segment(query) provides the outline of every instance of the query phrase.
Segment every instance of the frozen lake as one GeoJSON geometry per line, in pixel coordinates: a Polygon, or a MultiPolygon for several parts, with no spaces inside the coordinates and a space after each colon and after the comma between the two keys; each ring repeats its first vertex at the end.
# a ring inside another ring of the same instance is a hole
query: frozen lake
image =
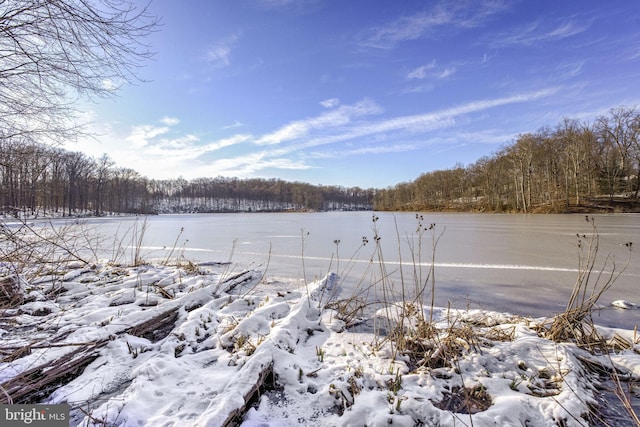
{"type": "MultiPolygon", "coordinates": [[[[371,212],[330,212],[324,213],[213,214],[148,216],[142,255],[147,259],[162,258],[176,241],[187,259],[200,262],[225,261],[230,259],[241,267],[266,269],[267,278],[277,280],[323,277],[329,270],[339,272],[343,295],[356,287],[380,280],[382,276],[375,239],[377,233],[386,272],[397,289],[400,282],[399,265],[404,265],[404,282],[412,282],[414,260],[424,280],[431,264],[433,236],[440,237],[435,250],[435,303],[441,306],[480,308],[536,316],[545,316],[563,310],[577,276],[578,266],[578,234],[591,235],[591,226],[582,215],[499,215],[422,213],[423,238],[417,236],[418,220],[415,213],[375,213],[379,219],[374,223],[371,212]],[[433,223],[434,231],[423,231],[433,223]]],[[[615,260],[617,270],[621,270],[628,258],[627,241],[636,244],[629,266],[600,301],[604,306],[619,298],[640,304],[640,266],[638,251],[640,247],[640,215],[636,214],[594,215],[600,238],[596,273],[601,270],[608,254],[615,260]]],[[[640,323],[640,311],[608,308],[596,313],[595,322],[632,329],[640,323]]],[[[106,234],[113,234],[118,227],[121,233],[135,224],[140,228],[141,218],[109,218],[88,220],[106,234]]]]}

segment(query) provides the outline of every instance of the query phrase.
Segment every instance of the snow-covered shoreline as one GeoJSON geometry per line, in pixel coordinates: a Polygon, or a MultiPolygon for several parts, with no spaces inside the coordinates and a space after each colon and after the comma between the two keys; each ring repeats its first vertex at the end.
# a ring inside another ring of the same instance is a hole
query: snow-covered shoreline
{"type": "MultiPolygon", "coordinates": [[[[61,276],[47,276],[20,289],[26,298],[20,306],[3,310],[0,319],[0,383],[9,396],[21,375],[38,367],[51,367],[80,348],[88,348],[86,368],[79,374],[59,379],[43,391],[37,402],[71,404],[73,425],[225,425],[261,426],[356,425],[531,425],[587,425],[589,412],[597,417],[599,401],[596,375],[584,364],[586,359],[596,366],[615,367],[636,391],[630,395],[637,402],[637,382],[640,377],[640,339],[634,331],[601,329],[600,334],[619,343],[617,351],[596,356],[568,342],[554,343],[537,333],[544,319],[531,319],[495,312],[423,307],[433,319],[432,348],[402,353],[380,330],[395,310],[380,310],[376,318],[349,328],[335,310],[326,307],[334,275],[305,285],[284,279],[262,278],[260,271],[232,272],[228,266],[115,266],[104,263],[73,268],[61,276]],[[432,360],[417,360],[421,351],[432,360]]],[[[37,372],[44,379],[53,368],[44,368],[37,372]]],[[[627,421],[609,420],[610,425],[629,425],[627,421]]],[[[23,399],[32,403],[35,394],[25,393],[23,399]]]]}

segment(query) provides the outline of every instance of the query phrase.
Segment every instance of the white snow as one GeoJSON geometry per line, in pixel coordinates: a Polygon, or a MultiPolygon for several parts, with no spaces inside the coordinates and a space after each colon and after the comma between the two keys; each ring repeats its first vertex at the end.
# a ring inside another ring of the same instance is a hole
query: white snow
{"type": "Polygon", "coordinates": [[[640,308],[637,304],[624,300],[616,300],[611,303],[613,307],[615,307],[623,309],[636,309],[640,308]]]}
{"type": "MultiPolygon", "coordinates": [[[[22,346],[32,346],[29,354],[0,362],[0,379],[2,383],[35,366],[54,363],[56,359],[88,343],[105,342],[98,355],[76,378],[54,390],[45,403],[69,403],[72,407],[73,425],[220,426],[240,407],[260,375],[273,371],[253,406],[233,421],[244,426],[380,426],[395,425],[526,426],[586,425],[591,405],[598,405],[595,377],[580,360],[591,360],[605,366],[613,366],[637,381],[640,376],[640,340],[633,330],[602,329],[603,336],[631,344],[621,351],[597,357],[571,343],[555,343],[541,337],[536,331],[543,319],[528,319],[506,313],[438,308],[432,310],[436,334],[431,343],[449,354],[440,365],[433,366],[413,354],[398,352],[394,344],[378,333],[374,320],[348,328],[337,312],[321,305],[339,292],[335,272],[307,286],[284,280],[268,283],[254,270],[236,277],[213,266],[201,266],[197,272],[166,266],[121,267],[96,264],[90,268],[78,268],[34,285],[40,296],[53,285],[66,289],[53,300],[37,298],[0,318],[0,345],[3,357],[22,346]],[[177,313],[167,326],[152,334],[138,334],[131,327],[173,310],[177,313]]],[[[398,310],[379,310],[376,322],[392,321],[398,310]]],[[[432,313],[424,307],[426,319],[432,313]]]]}

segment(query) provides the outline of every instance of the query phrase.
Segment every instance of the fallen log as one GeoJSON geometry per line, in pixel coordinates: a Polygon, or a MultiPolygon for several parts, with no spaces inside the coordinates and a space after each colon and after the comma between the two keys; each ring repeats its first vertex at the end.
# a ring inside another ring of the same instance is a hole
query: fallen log
{"type": "MultiPolygon", "coordinates": [[[[70,351],[58,357],[55,361],[33,367],[0,384],[0,403],[37,403],[57,388],[71,381],[83,372],[85,368],[99,356],[101,349],[117,336],[124,334],[129,334],[148,339],[154,343],[169,335],[178,317],[180,308],[188,310],[209,300],[217,292],[211,287],[206,287],[177,299],[171,300],[159,306],[124,317],[116,324],[109,324],[100,329],[100,335],[94,342],[76,343],[54,339],[55,344],[43,343],[33,343],[24,347],[26,351],[22,352],[16,348],[6,349],[15,351],[8,355],[14,360],[29,354],[32,349],[55,347],[69,347],[70,351]],[[70,349],[77,346],[81,348],[70,349]]],[[[225,292],[253,279],[255,275],[249,271],[243,271],[219,283],[217,288],[222,287],[225,292]]],[[[67,337],[68,332],[62,335],[67,337]]]]}
{"type": "Polygon", "coordinates": [[[174,307],[169,310],[164,311],[148,320],[124,330],[123,332],[132,335],[147,339],[152,342],[156,342],[164,338],[169,335],[178,316],[178,307],[174,307]]]}
{"type": "MultiPolygon", "coordinates": [[[[216,427],[221,426],[225,427],[236,425],[238,420],[244,416],[257,393],[264,389],[267,378],[274,376],[274,358],[279,352],[288,351],[281,347],[292,338],[289,326],[292,322],[298,322],[302,319],[310,323],[318,322],[317,315],[311,307],[317,303],[311,304],[312,296],[300,299],[286,317],[272,331],[267,340],[256,348],[255,352],[250,356],[234,377],[224,388],[224,395],[219,395],[217,399],[213,399],[210,404],[202,413],[195,423],[197,425],[216,427]]],[[[294,334],[308,335],[307,328],[296,328],[294,334]]],[[[310,296],[323,283],[318,280],[314,288],[310,289],[310,296]]]]}
{"type": "Polygon", "coordinates": [[[99,349],[106,345],[108,340],[79,348],[61,357],[52,365],[41,365],[23,372],[17,376],[1,384],[4,393],[0,395],[0,403],[6,404],[37,403],[56,389],[82,373],[85,367],[95,360],[99,355],[99,349]]]}
{"type": "Polygon", "coordinates": [[[234,408],[227,414],[227,418],[222,422],[222,426],[225,427],[237,425],[237,420],[242,418],[242,416],[248,411],[249,406],[264,387],[266,379],[273,375],[273,361],[262,367],[263,368],[259,372],[255,381],[244,394],[243,398],[244,403],[234,408]]]}
{"type": "Polygon", "coordinates": [[[233,290],[237,287],[244,284],[249,282],[255,279],[255,272],[246,270],[239,273],[233,275],[225,279],[218,284],[218,288],[219,292],[227,293],[233,290]]]}
{"type": "Polygon", "coordinates": [[[169,307],[168,309],[162,310],[158,308],[161,312],[150,318],[130,327],[124,326],[113,334],[107,337],[91,343],[57,343],[49,345],[35,345],[28,348],[24,355],[29,354],[31,349],[42,348],[81,346],[61,356],[52,363],[42,364],[27,370],[0,385],[5,392],[0,395],[0,403],[37,403],[57,388],[69,382],[83,372],[85,368],[99,356],[100,350],[104,346],[117,335],[128,334],[146,338],[153,342],[157,341],[167,336],[173,328],[174,323],[178,315],[178,307],[169,307]]]}

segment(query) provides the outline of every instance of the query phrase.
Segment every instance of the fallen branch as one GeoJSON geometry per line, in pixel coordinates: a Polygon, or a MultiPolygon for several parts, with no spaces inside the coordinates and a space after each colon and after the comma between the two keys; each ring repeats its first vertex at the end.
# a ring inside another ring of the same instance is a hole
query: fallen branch
{"type": "Polygon", "coordinates": [[[99,356],[99,349],[108,344],[107,340],[88,346],[84,346],[62,356],[53,364],[41,365],[23,372],[19,375],[7,381],[0,385],[6,393],[0,394],[0,403],[7,403],[11,401],[16,404],[25,403],[36,403],[60,386],[80,374],[84,369],[88,365],[99,356]]]}
{"type": "MultiPolygon", "coordinates": [[[[54,361],[36,366],[21,373],[0,385],[7,392],[0,395],[0,403],[7,403],[11,400],[15,403],[37,403],[54,390],[81,374],[84,369],[99,356],[100,349],[117,336],[127,334],[138,336],[155,342],[169,335],[179,314],[180,307],[188,310],[211,299],[217,293],[210,287],[206,287],[143,312],[135,312],[123,318],[116,324],[112,323],[101,329],[101,337],[92,342],[75,343],[71,342],[60,342],[54,339],[54,343],[35,343],[21,347],[6,347],[1,350],[14,350],[7,357],[12,361],[30,354],[33,349],[59,348],[79,346],[81,347],[64,354],[54,361]]],[[[226,291],[253,279],[255,275],[249,271],[244,271],[221,282],[218,287],[223,286],[226,291]]]]}
{"type": "MultiPolygon", "coordinates": [[[[264,388],[264,384],[267,378],[273,374],[273,362],[263,366],[257,377],[254,381],[244,393],[243,400],[244,400],[244,404],[232,409],[228,414],[226,419],[222,422],[222,426],[224,427],[236,425],[235,421],[243,416],[248,411],[248,406],[252,401],[256,395],[260,393],[260,390],[264,388]]],[[[243,378],[241,371],[237,378],[243,378]]]]}

